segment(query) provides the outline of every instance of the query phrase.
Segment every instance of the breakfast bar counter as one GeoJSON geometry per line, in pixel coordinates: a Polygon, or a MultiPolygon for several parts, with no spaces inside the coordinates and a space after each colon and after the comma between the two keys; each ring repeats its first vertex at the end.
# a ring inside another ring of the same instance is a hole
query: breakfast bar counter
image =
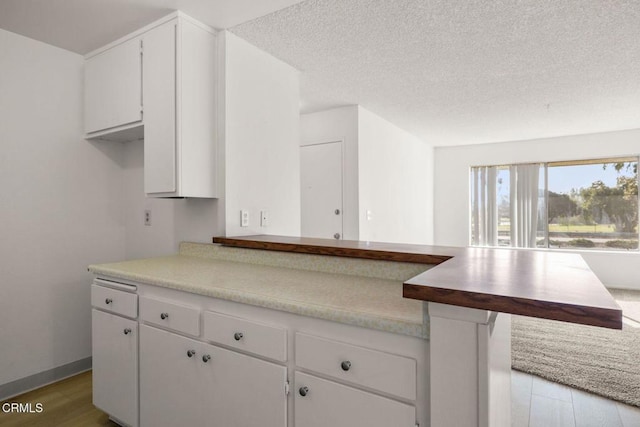
{"type": "MultiPolygon", "coordinates": [[[[174,400],[172,384],[182,381],[182,370],[190,376],[200,368],[217,375],[235,373],[224,380],[210,381],[198,374],[187,382],[226,399],[221,408],[242,401],[262,402],[266,393],[273,393],[263,415],[272,421],[241,421],[257,412],[215,410],[211,416],[226,418],[219,425],[306,425],[331,413],[338,426],[367,425],[374,427],[405,426],[430,426],[509,427],[511,423],[511,314],[610,328],[621,329],[622,311],[580,255],[558,252],[478,248],[462,248],[275,236],[248,236],[240,237],[213,237],[213,244],[183,242],[177,255],[88,266],[96,276],[92,289],[94,376],[94,399],[112,416],[132,425],[162,425],[162,408],[174,400]],[[119,377],[128,386],[133,403],[124,409],[108,406],[118,400],[111,386],[114,360],[127,360],[119,377]],[[196,366],[193,354],[202,354],[196,366]],[[136,385],[141,387],[138,407],[136,385]],[[123,340],[128,347],[114,345],[123,340]],[[296,393],[288,393],[291,383],[296,393]]],[[[185,408],[181,417],[193,413],[185,408]]]]}
{"type": "Polygon", "coordinates": [[[462,248],[420,245],[398,244],[261,235],[241,237],[215,237],[212,241],[228,246],[393,261],[438,265],[405,281],[403,287],[403,296],[407,298],[465,307],[617,329],[622,329],[622,312],[601,282],[589,268],[580,255],[567,253],[485,248],[462,248]]]}
{"type": "Polygon", "coordinates": [[[248,236],[244,237],[216,237],[212,241],[226,246],[323,255],[436,265],[403,282],[403,297],[422,301],[428,318],[429,338],[429,419],[431,427],[465,426],[474,427],[507,427],[511,425],[511,314],[521,315],[615,329],[622,329],[622,312],[609,293],[580,255],[567,253],[483,248],[458,248],[275,236],[248,236]]]}

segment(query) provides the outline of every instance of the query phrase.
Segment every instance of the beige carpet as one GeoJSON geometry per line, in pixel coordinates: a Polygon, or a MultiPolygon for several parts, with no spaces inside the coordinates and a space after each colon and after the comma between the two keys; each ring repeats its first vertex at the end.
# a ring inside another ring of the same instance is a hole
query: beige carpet
{"type": "Polygon", "coordinates": [[[622,331],[571,324],[561,322],[513,316],[512,329],[512,365],[513,369],[536,375],[556,382],[587,391],[615,400],[640,407],[640,329],[625,324],[622,331]]]}

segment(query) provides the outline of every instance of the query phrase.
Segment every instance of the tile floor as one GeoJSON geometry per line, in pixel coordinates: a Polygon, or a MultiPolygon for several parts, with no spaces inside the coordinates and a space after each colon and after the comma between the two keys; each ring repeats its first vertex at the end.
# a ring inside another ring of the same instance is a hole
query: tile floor
{"type": "Polygon", "coordinates": [[[640,408],[626,405],[530,375],[516,371],[512,371],[512,427],[640,427],[640,408]]]}

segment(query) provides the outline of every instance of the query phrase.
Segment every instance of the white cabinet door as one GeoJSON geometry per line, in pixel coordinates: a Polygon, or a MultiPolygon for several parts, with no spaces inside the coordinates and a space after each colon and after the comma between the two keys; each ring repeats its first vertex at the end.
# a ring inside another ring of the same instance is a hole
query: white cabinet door
{"type": "Polygon", "coordinates": [[[143,77],[144,105],[145,138],[144,151],[144,184],[146,193],[172,193],[177,191],[176,166],[176,56],[176,51],[177,20],[172,20],[145,33],[143,37],[144,60],[143,77]]]}
{"type": "Polygon", "coordinates": [[[140,425],[144,427],[179,426],[246,427],[286,427],[287,414],[285,389],[286,375],[285,367],[200,342],[149,326],[140,325],[140,425]]]}
{"type": "Polygon", "coordinates": [[[85,63],[85,133],[95,132],[142,121],[141,103],[142,99],[142,69],[140,43],[140,39],[134,38],[87,59],[85,63]]]}
{"type": "Polygon", "coordinates": [[[213,372],[210,395],[214,397],[212,401],[210,419],[214,420],[212,426],[237,427],[287,427],[287,410],[285,388],[287,377],[285,367],[232,351],[223,349],[213,346],[208,346],[211,350],[213,372]]]}
{"type": "Polygon", "coordinates": [[[295,372],[295,427],[302,427],[405,427],[414,427],[416,422],[416,411],[414,406],[409,405],[306,374],[295,372]]]}
{"type": "Polygon", "coordinates": [[[94,405],[126,424],[132,426],[138,426],[138,364],[138,322],[93,309],[92,314],[93,391],[93,401],[94,405]]]}
{"type": "Polygon", "coordinates": [[[140,426],[147,427],[204,426],[205,414],[209,405],[210,398],[204,389],[207,379],[201,376],[202,357],[206,355],[202,343],[145,325],[140,325],[140,426]]]}

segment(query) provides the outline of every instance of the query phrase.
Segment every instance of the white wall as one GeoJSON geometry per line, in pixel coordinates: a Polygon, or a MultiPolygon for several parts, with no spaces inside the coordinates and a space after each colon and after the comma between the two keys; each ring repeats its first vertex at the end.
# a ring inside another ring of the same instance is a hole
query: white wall
{"type": "MultiPolygon", "coordinates": [[[[143,162],[144,151],[142,140],[122,143],[124,154],[123,176],[124,182],[123,188],[124,202],[123,206],[126,232],[125,259],[147,258],[147,257],[168,255],[176,252],[175,236],[173,232],[174,220],[174,212],[173,208],[174,200],[170,199],[158,199],[145,197],[144,189],[143,162]],[[151,210],[151,226],[144,226],[144,212],[147,208],[151,210]]],[[[119,144],[105,141],[101,144],[119,144]]]]}
{"type": "MultiPolygon", "coordinates": [[[[123,171],[124,218],[126,230],[124,258],[132,259],[175,254],[181,241],[189,241],[210,243],[213,236],[224,234],[218,223],[218,201],[213,199],[162,199],[146,197],[144,191],[143,160],[143,140],[122,143],[124,152],[123,171]],[[147,209],[151,210],[151,226],[144,226],[144,213],[147,209]]],[[[101,142],[100,144],[112,144],[119,145],[119,143],[101,142]]]]}
{"type": "Polygon", "coordinates": [[[339,140],[343,141],[343,201],[344,225],[343,234],[345,239],[430,244],[433,238],[433,147],[360,106],[354,105],[301,115],[301,145],[306,145],[339,140]],[[367,211],[371,211],[371,219],[367,219],[367,211]]]}
{"type": "Polygon", "coordinates": [[[299,72],[229,32],[220,34],[225,41],[224,133],[223,137],[225,165],[224,200],[226,235],[273,234],[296,236],[300,234],[300,211],[299,106],[299,72]],[[250,213],[250,227],[240,227],[240,209],[247,209],[250,213]],[[260,227],[259,214],[262,209],[269,210],[269,227],[260,227]]]}
{"type": "Polygon", "coordinates": [[[91,356],[90,276],[87,264],[120,260],[124,252],[124,231],[121,194],[123,153],[121,146],[87,142],[83,139],[82,108],[83,57],[0,29],[0,141],[3,153],[0,157],[0,219],[1,228],[0,261],[0,385],[91,356]]]}
{"type": "Polygon", "coordinates": [[[299,92],[297,71],[232,35],[228,35],[226,98],[221,98],[222,112],[228,118],[227,125],[219,134],[229,136],[222,148],[219,172],[228,200],[145,198],[143,186],[143,142],[122,143],[83,140],[83,57],[0,29],[0,139],[4,153],[0,158],[0,223],[3,229],[0,244],[0,325],[0,385],[77,361],[91,356],[90,276],[86,265],[176,253],[180,241],[211,242],[211,236],[252,232],[298,235],[300,230],[299,139],[299,92]],[[265,229],[239,229],[239,207],[251,209],[254,227],[261,208],[269,209],[272,223],[265,229]],[[143,226],[144,209],[152,210],[152,226],[143,226]],[[225,201],[234,214],[225,216],[225,201]]]}
{"type": "MultiPolygon", "coordinates": [[[[527,162],[540,162],[596,158],[615,156],[636,155],[640,154],[640,130],[623,131],[535,140],[477,145],[449,147],[438,147],[435,151],[435,245],[468,246],[469,224],[468,216],[469,208],[469,167],[477,165],[488,165],[527,162]]],[[[640,253],[611,253],[580,251],[584,258],[603,283],[608,286],[640,289],[640,253]]]]}
{"type": "Polygon", "coordinates": [[[343,238],[347,240],[359,240],[358,213],[358,106],[354,105],[312,113],[300,115],[300,145],[306,145],[338,141],[342,141],[343,149],[343,238]]]}
{"type": "Polygon", "coordinates": [[[359,162],[359,172],[360,240],[420,244],[433,244],[433,147],[387,121],[363,108],[359,108],[358,132],[359,136],[358,150],[359,162]]]}

